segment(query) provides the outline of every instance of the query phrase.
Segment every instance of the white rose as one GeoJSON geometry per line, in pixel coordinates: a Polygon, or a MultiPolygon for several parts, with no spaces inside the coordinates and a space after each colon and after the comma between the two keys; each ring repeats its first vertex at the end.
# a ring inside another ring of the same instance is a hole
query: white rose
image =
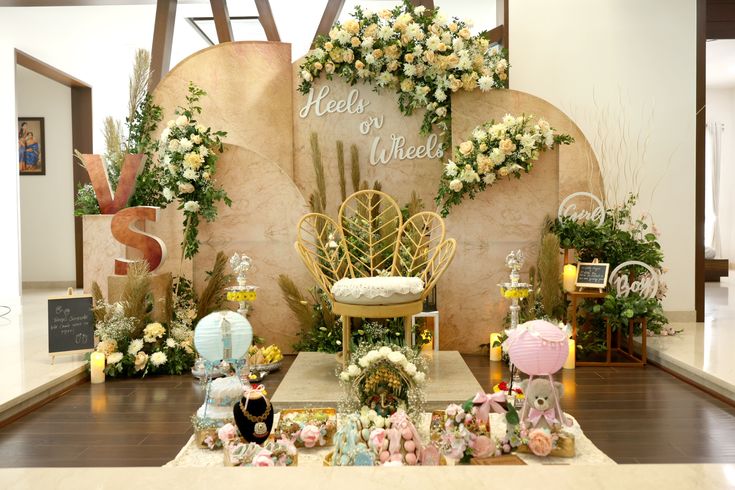
{"type": "Polygon", "coordinates": [[[183,194],[190,193],[194,192],[195,189],[193,185],[189,183],[182,183],[184,184],[179,184],[179,192],[183,194]]]}
{"type": "Polygon", "coordinates": [[[184,210],[188,212],[196,213],[200,210],[200,206],[198,202],[196,201],[186,201],[184,205],[184,210]]]}
{"type": "Polygon", "coordinates": [[[124,355],[120,352],[115,352],[107,356],[107,364],[115,364],[121,361],[124,355]]]}
{"type": "Polygon", "coordinates": [[[408,374],[412,376],[417,373],[417,368],[415,364],[409,362],[406,366],[405,369],[408,374]]]}
{"type": "Polygon", "coordinates": [[[198,145],[202,143],[202,138],[200,135],[196,134],[193,134],[190,139],[193,143],[198,145]]]}
{"type": "Polygon", "coordinates": [[[349,381],[350,377],[348,373],[345,371],[344,371],[340,373],[340,379],[343,381],[349,381]]]}
{"type": "Polygon", "coordinates": [[[353,377],[358,375],[360,372],[360,370],[357,365],[353,364],[351,364],[347,369],[348,374],[353,377]]]}
{"type": "Polygon", "coordinates": [[[169,138],[171,129],[167,127],[162,132],[160,138],[161,141],[165,143],[168,139],[169,138]]]}
{"type": "Polygon", "coordinates": [[[201,134],[205,133],[207,129],[207,127],[201,124],[197,124],[195,127],[196,131],[201,134]]]}
{"type": "Polygon", "coordinates": [[[188,118],[184,115],[180,115],[176,120],[176,124],[178,127],[182,127],[187,125],[189,122],[188,118]]]}
{"type": "Polygon", "coordinates": [[[208,149],[204,146],[200,146],[198,149],[198,153],[203,157],[206,157],[209,153],[208,149]]]}
{"type": "Polygon", "coordinates": [[[462,190],[463,184],[461,180],[457,179],[453,179],[449,184],[449,188],[454,192],[459,192],[462,190]]]}
{"type": "Polygon", "coordinates": [[[313,80],[313,76],[311,74],[308,70],[302,70],[301,72],[301,76],[305,81],[309,82],[313,80]]]}
{"type": "Polygon", "coordinates": [[[179,147],[179,140],[175,139],[173,139],[169,141],[168,146],[169,151],[175,152],[178,151],[179,147]]]}
{"type": "Polygon", "coordinates": [[[403,353],[397,351],[393,351],[389,353],[387,357],[389,361],[395,364],[397,364],[401,363],[401,361],[405,359],[405,357],[403,353]]]}
{"type": "Polygon", "coordinates": [[[382,357],[386,357],[392,352],[393,352],[391,348],[386,346],[382,346],[378,351],[379,356],[382,357]]]}

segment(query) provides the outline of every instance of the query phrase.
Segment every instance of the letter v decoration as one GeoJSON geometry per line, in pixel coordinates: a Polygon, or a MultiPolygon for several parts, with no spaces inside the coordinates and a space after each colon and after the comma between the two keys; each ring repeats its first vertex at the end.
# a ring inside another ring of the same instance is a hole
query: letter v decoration
{"type": "Polygon", "coordinates": [[[116,190],[113,198],[112,191],[105,166],[100,155],[92,154],[84,154],[83,159],[99,204],[101,214],[114,214],[126,207],[129,200],[135,190],[136,180],[144,166],[146,155],[142,154],[126,154],[121,170],[116,190]]]}
{"type": "MultiPolygon", "coordinates": [[[[167,255],[166,247],[163,241],[159,238],[143,231],[136,226],[137,221],[157,221],[159,214],[160,208],[151,206],[140,206],[123,209],[116,213],[111,222],[111,229],[113,237],[123,244],[140,250],[143,254],[144,260],[149,264],[149,269],[152,273],[165,262],[167,255]]],[[[137,260],[123,258],[116,258],[114,270],[116,275],[126,275],[129,265],[137,260]]]]}

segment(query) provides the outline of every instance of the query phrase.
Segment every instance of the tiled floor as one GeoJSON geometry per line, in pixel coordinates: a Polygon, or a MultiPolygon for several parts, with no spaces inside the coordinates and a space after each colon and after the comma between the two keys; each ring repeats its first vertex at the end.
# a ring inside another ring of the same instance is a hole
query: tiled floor
{"type": "Polygon", "coordinates": [[[59,296],[63,291],[51,291],[38,290],[24,292],[21,310],[13,309],[7,316],[0,318],[0,358],[3,362],[3,374],[0,378],[0,412],[38,392],[46,390],[50,386],[84,371],[85,363],[81,355],[57,357],[52,365],[48,353],[47,320],[47,306],[46,299],[50,296],[59,296]]]}
{"type": "Polygon", "coordinates": [[[735,400],[735,357],[734,353],[735,343],[735,283],[706,283],[706,296],[705,323],[672,323],[673,328],[684,330],[681,334],[671,337],[654,337],[648,339],[648,354],[652,360],[730,398],[735,400]]]}

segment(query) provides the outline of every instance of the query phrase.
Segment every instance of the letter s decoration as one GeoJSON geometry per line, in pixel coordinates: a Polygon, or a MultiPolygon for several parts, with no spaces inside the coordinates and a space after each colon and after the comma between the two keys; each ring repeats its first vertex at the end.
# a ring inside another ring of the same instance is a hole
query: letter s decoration
{"type": "MultiPolygon", "coordinates": [[[[167,255],[166,247],[162,239],[138,229],[135,222],[142,221],[157,221],[159,214],[160,208],[151,206],[140,206],[120,210],[114,215],[111,225],[112,234],[116,240],[125,245],[130,246],[141,251],[145,261],[149,264],[149,269],[152,273],[165,262],[167,255]]],[[[127,275],[128,265],[136,261],[123,258],[115,258],[115,275],[127,275]]]]}

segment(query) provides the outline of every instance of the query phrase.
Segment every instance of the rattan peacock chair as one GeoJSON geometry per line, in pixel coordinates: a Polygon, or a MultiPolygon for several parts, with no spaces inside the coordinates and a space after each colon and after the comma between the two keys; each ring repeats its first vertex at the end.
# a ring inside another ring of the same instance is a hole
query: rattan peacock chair
{"type": "Polygon", "coordinates": [[[331,298],[333,313],[341,316],[343,328],[343,363],[349,363],[352,318],[365,318],[376,319],[404,317],[405,345],[412,346],[412,316],[421,311],[423,302],[454,257],[456,243],[454,239],[445,239],[445,226],[441,217],[433,212],[419,212],[403,222],[401,209],[389,195],[375,190],[363,190],[350,195],[340,206],[337,222],[321,213],[309,213],[300,220],[295,246],[305,265],[319,286],[331,298]]]}

